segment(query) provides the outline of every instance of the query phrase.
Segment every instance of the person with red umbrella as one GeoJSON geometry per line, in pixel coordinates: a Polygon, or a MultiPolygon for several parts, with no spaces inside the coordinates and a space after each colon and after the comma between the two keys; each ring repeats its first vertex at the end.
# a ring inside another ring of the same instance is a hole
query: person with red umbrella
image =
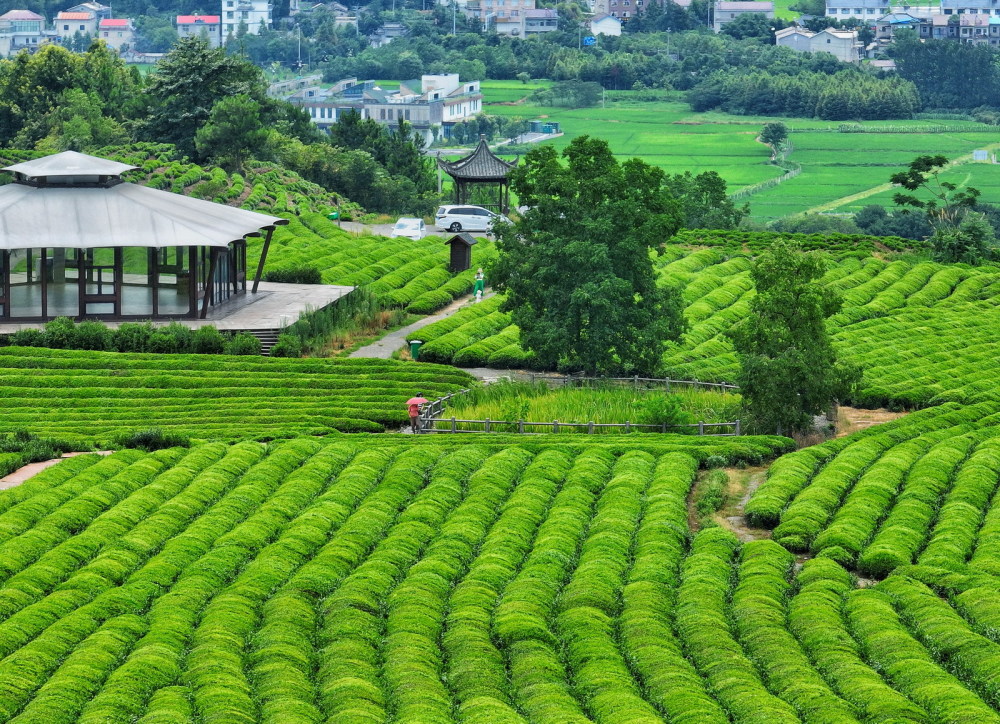
{"type": "Polygon", "coordinates": [[[406,403],[408,410],[412,432],[416,434],[420,428],[419,418],[420,412],[420,405],[428,403],[427,399],[423,397],[422,393],[418,393],[415,397],[409,399],[406,403]]]}

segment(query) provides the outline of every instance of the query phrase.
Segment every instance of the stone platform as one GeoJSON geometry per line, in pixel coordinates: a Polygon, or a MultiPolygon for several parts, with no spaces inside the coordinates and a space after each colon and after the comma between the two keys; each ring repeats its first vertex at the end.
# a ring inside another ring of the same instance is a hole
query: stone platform
{"type": "MultiPolygon", "coordinates": [[[[293,324],[302,312],[324,308],[353,291],[354,287],[348,286],[277,283],[261,281],[255,295],[248,290],[245,295],[234,297],[221,306],[210,308],[206,319],[154,320],[153,325],[162,326],[177,321],[191,328],[212,325],[221,330],[269,330],[278,329],[293,324]]],[[[45,323],[33,322],[0,324],[0,334],[8,334],[24,328],[41,328],[45,323]]],[[[119,321],[99,320],[111,327],[118,327],[119,321]]],[[[138,288],[127,289],[129,293],[141,292],[138,288]]]]}

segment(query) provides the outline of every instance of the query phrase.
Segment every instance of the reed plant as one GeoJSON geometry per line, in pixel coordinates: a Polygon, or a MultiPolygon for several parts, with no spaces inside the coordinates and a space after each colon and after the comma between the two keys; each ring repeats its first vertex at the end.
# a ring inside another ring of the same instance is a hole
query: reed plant
{"type": "MultiPolygon", "coordinates": [[[[487,386],[475,388],[467,394],[453,399],[445,415],[474,420],[484,420],[550,422],[557,419],[560,423],[625,423],[659,425],[684,425],[699,422],[729,422],[739,418],[741,399],[738,394],[687,389],[666,393],[663,389],[641,388],[609,385],[551,388],[542,382],[533,383],[505,380],[487,386]]],[[[617,428],[597,428],[595,432],[621,433],[617,428]]],[[[586,432],[585,428],[567,427],[564,432],[586,432]]]]}

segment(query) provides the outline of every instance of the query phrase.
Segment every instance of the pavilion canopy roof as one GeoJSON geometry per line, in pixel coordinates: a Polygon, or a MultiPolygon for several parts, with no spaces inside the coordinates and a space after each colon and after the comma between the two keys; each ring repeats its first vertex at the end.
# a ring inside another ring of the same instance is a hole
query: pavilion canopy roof
{"type": "Polygon", "coordinates": [[[285,219],[115,180],[108,185],[35,185],[22,181],[46,177],[51,182],[57,178],[90,178],[94,175],[115,176],[134,167],[103,159],[66,152],[5,168],[17,173],[19,181],[0,187],[0,249],[132,247],[206,246],[223,247],[263,228],[288,223],[285,219]]]}
{"type": "Polygon", "coordinates": [[[490,150],[485,138],[481,135],[479,143],[472,153],[454,162],[439,160],[439,164],[442,169],[454,178],[467,180],[500,181],[505,180],[510,170],[515,166],[517,162],[508,162],[499,158],[490,150]]]}

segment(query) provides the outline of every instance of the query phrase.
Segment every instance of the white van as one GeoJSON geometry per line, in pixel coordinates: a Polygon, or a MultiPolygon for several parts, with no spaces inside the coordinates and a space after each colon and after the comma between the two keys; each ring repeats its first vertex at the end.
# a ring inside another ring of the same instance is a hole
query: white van
{"type": "Polygon", "coordinates": [[[462,205],[440,206],[435,214],[435,225],[437,229],[454,232],[467,231],[489,231],[494,221],[507,221],[506,217],[479,206],[462,205]]]}

